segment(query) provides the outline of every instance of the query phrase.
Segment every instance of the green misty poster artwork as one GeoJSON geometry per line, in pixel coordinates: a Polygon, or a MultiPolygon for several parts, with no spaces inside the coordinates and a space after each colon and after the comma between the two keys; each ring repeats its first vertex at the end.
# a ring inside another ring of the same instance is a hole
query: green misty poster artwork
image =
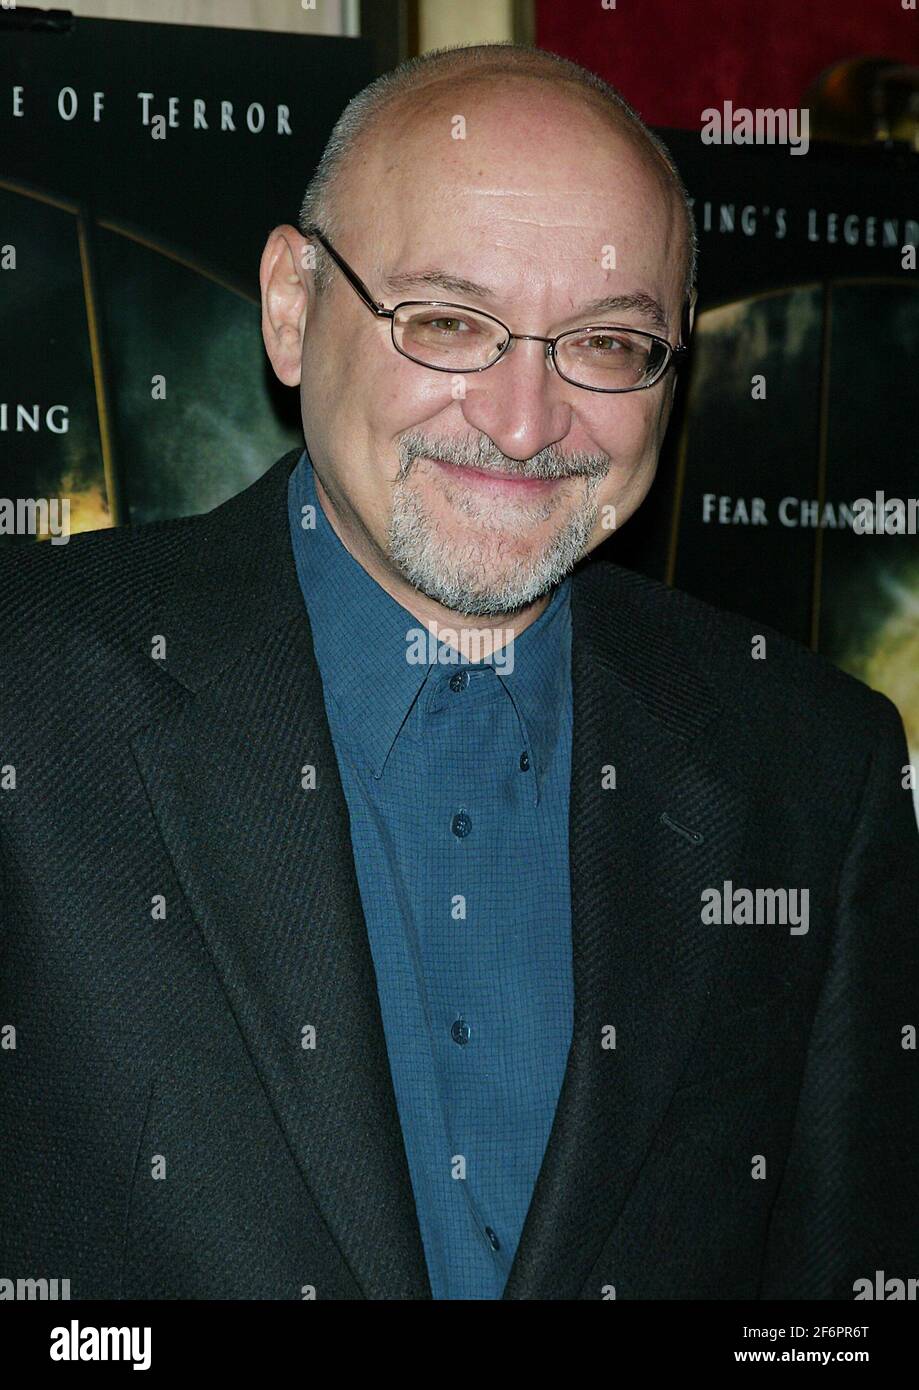
{"type": "Polygon", "coordinates": [[[36,30],[9,27],[0,46],[0,329],[4,346],[0,415],[0,495],[17,508],[32,506],[33,527],[0,537],[0,544],[57,543],[47,506],[67,503],[70,533],[205,512],[242,490],[302,437],[296,394],[279,386],[267,365],[260,333],[258,266],[263,244],[273,225],[296,220],[300,199],[335,120],[348,99],[371,79],[371,45],[361,40],[75,18],[62,12],[59,21],[36,30]]]}
{"type": "Polygon", "coordinates": [[[919,569],[916,375],[919,362],[919,272],[914,268],[919,230],[919,172],[912,157],[897,151],[851,151],[814,145],[806,160],[790,160],[782,150],[705,147],[686,132],[663,132],[693,197],[700,248],[700,295],[689,364],[652,493],[634,518],[599,549],[607,557],[790,635],[894,701],[904,721],[912,765],[919,765],[919,569]],[[879,497],[903,504],[906,525],[872,534],[858,530],[856,503],[879,497]]]}

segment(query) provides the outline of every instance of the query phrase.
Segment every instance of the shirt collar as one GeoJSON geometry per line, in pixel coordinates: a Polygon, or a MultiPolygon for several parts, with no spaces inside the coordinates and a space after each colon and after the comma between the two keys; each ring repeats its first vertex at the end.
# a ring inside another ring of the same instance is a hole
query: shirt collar
{"type": "MultiPolygon", "coordinates": [[[[367,757],[375,777],[381,777],[390,751],[416,700],[427,683],[458,672],[466,662],[441,643],[435,643],[419,620],[387,593],[342,544],[319,503],[311,461],[305,449],[290,475],[288,494],[290,528],[298,578],[308,613],[325,695],[333,706],[338,730],[367,757]],[[416,655],[420,649],[430,659],[419,662],[406,659],[411,634],[416,655]]],[[[544,612],[513,643],[512,658],[499,651],[494,667],[514,705],[537,782],[543,777],[558,737],[570,668],[570,578],[556,588],[544,612]]]]}

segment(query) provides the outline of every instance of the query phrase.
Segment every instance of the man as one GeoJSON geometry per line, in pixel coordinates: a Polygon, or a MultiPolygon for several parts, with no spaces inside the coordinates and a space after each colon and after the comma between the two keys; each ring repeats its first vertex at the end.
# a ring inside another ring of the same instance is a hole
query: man
{"type": "Polygon", "coordinates": [[[305,200],[302,224],[272,231],[261,262],[264,343],[279,379],[300,389],[305,443],[239,496],[205,516],[81,538],[3,567],[3,764],[16,774],[1,800],[5,953],[1,1021],[16,1030],[3,1054],[3,1271],[70,1278],[73,1298],[851,1298],[857,1278],[916,1274],[916,846],[901,722],[891,703],[780,635],[607,563],[578,563],[638,508],[653,480],[691,317],[694,247],[684,190],[664,151],[617,96],[579,68],[528,49],[483,48],[434,54],[369,87],[344,113],[305,200]]]}

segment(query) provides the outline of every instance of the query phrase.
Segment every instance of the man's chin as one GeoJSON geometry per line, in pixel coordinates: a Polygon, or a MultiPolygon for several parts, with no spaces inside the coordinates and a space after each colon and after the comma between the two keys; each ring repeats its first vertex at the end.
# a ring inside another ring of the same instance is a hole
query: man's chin
{"type": "Polygon", "coordinates": [[[390,560],[409,583],[428,598],[455,613],[482,618],[511,616],[528,608],[552,590],[563,576],[565,539],[555,526],[549,535],[534,536],[534,526],[521,528],[519,516],[516,526],[494,526],[494,518],[479,526],[477,518],[449,517],[449,524],[416,507],[395,517],[390,536],[390,560]]]}
{"type": "Polygon", "coordinates": [[[418,591],[452,612],[475,618],[509,617],[530,607],[554,586],[556,579],[547,582],[544,576],[537,577],[529,566],[524,574],[519,570],[497,570],[484,576],[481,567],[460,570],[428,564],[403,567],[404,576],[418,591]]]}
{"type": "Polygon", "coordinates": [[[451,614],[464,621],[497,622],[512,624],[515,617],[533,606],[540,596],[529,598],[512,604],[506,599],[495,596],[468,596],[464,599],[451,601],[449,594],[434,592],[426,592],[419,589],[428,598],[434,601],[451,614]]]}

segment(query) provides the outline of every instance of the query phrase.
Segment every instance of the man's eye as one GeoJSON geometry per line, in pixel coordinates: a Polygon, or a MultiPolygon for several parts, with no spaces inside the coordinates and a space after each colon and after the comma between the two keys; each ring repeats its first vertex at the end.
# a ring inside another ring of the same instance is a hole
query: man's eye
{"type": "Polygon", "coordinates": [[[597,350],[606,354],[614,354],[618,351],[627,349],[630,345],[622,340],[610,335],[595,335],[581,340],[576,346],[597,350]]]}
{"type": "Polygon", "coordinates": [[[448,336],[452,336],[456,335],[457,331],[465,326],[468,327],[463,320],[456,318],[442,318],[423,320],[422,325],[426,327],[433,327],[445,332],[448,336]]]}

